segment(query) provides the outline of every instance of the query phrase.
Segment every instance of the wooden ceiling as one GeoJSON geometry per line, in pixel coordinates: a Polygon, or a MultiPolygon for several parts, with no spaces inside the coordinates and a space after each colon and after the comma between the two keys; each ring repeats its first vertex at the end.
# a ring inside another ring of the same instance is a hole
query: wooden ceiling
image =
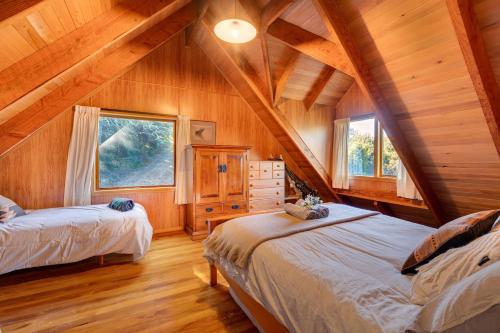
{"type": "Polygon", "coordinates": [[[284,98],[302,101],[307,111],[314,103],[335,106],[355,82],[370,102],[434,215],[439,220],[476,209],[500,207],[500,112],[498,83],[500,79],[500,7],[497,0],[357,0],[345,1],[323,0],[220,0],[213,1],[165,0],[29,0],[0,0],[0,136],[0,154],[4,153],[63,110],[70,107],[128,68],[175,33],[189,26],[189,42],[197,42],[277,137],[297,163],[320,181],[315,184],[332,195],[329,178],[285,119],[274,111],[284,98]],[[218,42],[210,34],[214,22],[235,12],[259,26],[258,38],[247,44],[236,46],[218,42]]]}

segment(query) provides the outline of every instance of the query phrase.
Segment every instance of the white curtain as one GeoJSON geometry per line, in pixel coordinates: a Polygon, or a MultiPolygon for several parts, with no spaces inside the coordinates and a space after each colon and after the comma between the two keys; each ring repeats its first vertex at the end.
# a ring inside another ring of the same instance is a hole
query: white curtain
{"type": "Polygon", "coordinates": [[[349,117],[344,119],[339,119],[334,121],[334,138],[332,160],[333,175],[332,184],[333,188],[345,189],[349,189],[348,157],[348,148],[349,126],[349,117]]]}
{"type": "Polygon", "coordinates": [[[91,191],[93,171],[96,153],[99,115],[100,109],[95,107],[81,106],[75,106],[73,129],[72,133],[68,156],[64,197],[64,206],[74,206],[87,205],[91,204],[91,191]]]}
{"type": "Polygon", "coordinates": [[[417,189],[415,185],[403,164],[400,159],[398,164],[397,171],[397,179],[396,183],[397,187],[397,196],[411,199],[415,199],[422,200],[422,198],[417,189]]]}
{"type": "Polygon", "coordinates": [[[186,148],[191,143],[190,130],[190,120],[189,116],[179,114],[177,122],[176,149],[176,177],[175,200],[175,204],[186,204],[190,202],[190,197],[188,181],[189,181],[189,174],[186,148]]]}

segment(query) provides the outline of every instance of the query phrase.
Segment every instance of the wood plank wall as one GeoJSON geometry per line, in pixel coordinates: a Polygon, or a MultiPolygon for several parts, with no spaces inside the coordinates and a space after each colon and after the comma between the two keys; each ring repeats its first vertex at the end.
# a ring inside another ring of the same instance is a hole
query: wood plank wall
{"type": "MultiPolygon", "coordinates": [[[[383,1],[362,0],[342,3],[342,11],[350,25],[351,31],[382,90],[387,101],[433,188],[436,192],[449,219],[475,211],[500,207],[500,162],[474,88],[464,61],[445,1],[437,0],[418,1],[412,0],[387,0],[383,1]]],[[[480,21],[492,23],[483,23],[484,35],[488,36],[487,47],[491,50],[498,49],[499,39],[491,19],[498,11],[491,10],[499,0],[481,0],[475,8],[482,12],[480,21]]]]}
{"type": "MultiPolygon", "coordinates": [[[[256,160],[265,159],[272,155],[285,154],[281,146],[267,128],[238,95],[232,86],[228,84],[208,59],[197,46],[184,47],[184,34],[181,33],[140,62],[130,71],[104,87],[88,100],[78,104],[97,106],[105,108],[173,115],[182,114],[189,115],[191,119],[213,121],[217,122],[217,144],[252,145],[251,158],[256,160]]],[[[2,173],[0,180],[0,193],[11,198],[25,208],[42,208],[62,206],[63,199],[66,163],[72,124],[72,110],[68,110],[41,129],[0,160],[0,169],[2,173]]],[[[143,204],[146,208],[156,232],[169,232],[183,229],[184,219],[183,209],[174,204],[174,189],[144,191],[102,192],[93,194],[93,203],[107,202],[114,196],[127,196],[143,204]]]]}

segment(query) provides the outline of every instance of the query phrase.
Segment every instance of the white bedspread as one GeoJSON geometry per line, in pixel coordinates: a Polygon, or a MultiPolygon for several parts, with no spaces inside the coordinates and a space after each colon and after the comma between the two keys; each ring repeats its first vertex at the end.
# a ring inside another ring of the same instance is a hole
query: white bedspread
{"type": "Polygon", "coordinates": [[[18,217],[6,224],[0,224],[0,274],[25,268],[67,263],[79,261],[93,256],[111,253],[133,254],[135,260],[139,259],[144,256],[150,245],[152,237],[152,229],[144,209],[141,205],[137,204],[133,210],[126,212],[119,212],[111,209],[104,205],[99,205],[46,209],[34,211],[27,215],[18,217]]]}
{"type": "Polygon", "coordinates": [[[434,229],[383,215],[376,215],[355,221],[338,224],[267,241],[258,246],[253,253],[248,270],[243,270],[220,258],[216,258],[229,273],[253,298],[257,300],[292,332],[371,332],[404,332],[404,328],[413,320],[420,310],[420,306],[412,304],[410,300],[411,277],[400,274],[399,269],[409,254],[421,240],[434,229]]]}

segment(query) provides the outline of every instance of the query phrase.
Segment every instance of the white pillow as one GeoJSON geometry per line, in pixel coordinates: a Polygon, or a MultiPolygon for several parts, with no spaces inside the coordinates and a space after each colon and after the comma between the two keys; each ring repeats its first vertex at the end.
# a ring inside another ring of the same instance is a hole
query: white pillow
{"type": "Polygon", "coordinates": [[[497,261],[456,283],[424,305],[412,324],[407,327],[407,331],[424,332],[441,332],[461,324],[500,303],[500,262],[497,261]]]}
{"type": "Polygon", "coordinates": [[[500,229],[495,232],[491,232],[476,239],[464,246],[459,248],[451,249],[435,258],[428,263],[420,267],[417,274],[413,277],[412,281],[411,302],[415,304],[424,305],[437,295],[449,287],[500,259],[500,229]],[[483,264],[479,265],[480,261],[483,264]]]}

